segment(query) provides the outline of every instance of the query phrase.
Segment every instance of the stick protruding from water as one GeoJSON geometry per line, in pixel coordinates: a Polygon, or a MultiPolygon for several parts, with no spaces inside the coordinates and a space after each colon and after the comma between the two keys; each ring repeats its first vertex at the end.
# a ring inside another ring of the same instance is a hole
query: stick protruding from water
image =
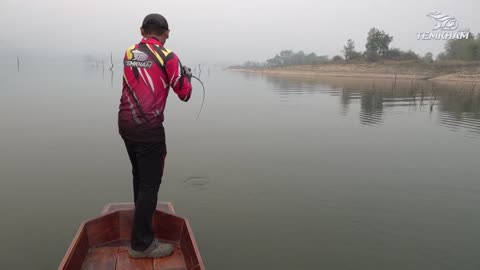
{"type": "Polygon", "coordinates": [[[112,71],[114,67],[113,58],[113,54],[111,51],[111,64],[110,71],[112,71]]]}

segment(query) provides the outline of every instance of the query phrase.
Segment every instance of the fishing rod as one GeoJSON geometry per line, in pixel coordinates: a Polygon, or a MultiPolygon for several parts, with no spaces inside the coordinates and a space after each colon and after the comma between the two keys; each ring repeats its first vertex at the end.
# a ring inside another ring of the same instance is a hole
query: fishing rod
{"type": "Polygon", "coordinates": [[[193,75],[192,74],[192,78],[196,79],[201,85],[202,87],[203,92],[203,96],[201,106],[196,118],[196,120],[198,120],[203,108],[205,99],[205,87],[202,81],[197,77],[193,75]]]}

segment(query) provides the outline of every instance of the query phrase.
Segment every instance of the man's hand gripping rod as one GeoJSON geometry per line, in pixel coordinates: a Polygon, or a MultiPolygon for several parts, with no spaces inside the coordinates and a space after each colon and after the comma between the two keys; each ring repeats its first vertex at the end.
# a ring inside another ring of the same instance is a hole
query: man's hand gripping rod
{"type": "Polygon", "coordinates": [[[197,80],[201,85],[202,86],[203,94],[201,106],[196,118],[196,120],[198,120],[203,108],[205,99],[205,87],[202,81],[197,77],[193,75],[191,69],[185,66],[183,66],[182,70],[184,75],[184,77],[185,75],[190,82],[192,77],[193,78],[197,80]]]}

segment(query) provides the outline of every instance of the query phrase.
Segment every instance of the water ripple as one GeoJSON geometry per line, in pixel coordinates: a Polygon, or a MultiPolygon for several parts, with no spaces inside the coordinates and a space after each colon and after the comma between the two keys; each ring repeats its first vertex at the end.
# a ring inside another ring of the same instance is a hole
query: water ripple
{"type": "Polygon", "coordinates": [[[207,178],[203,177],[192,176],[194,177],[189,177],[183,181],[185,187],[188,188],[192,188],[196,190],[202,190],[207,189],[210,182],[211,181],[207,178]]]}
{"type": "Polygon", "coordinates": [[[448,128],[455,131],[462,130],[478,135],[480,135],[480,119],[475,115],[468,113],[456,113],[445,111],[443,111],[438,113],[438,124],[448,128]]]}

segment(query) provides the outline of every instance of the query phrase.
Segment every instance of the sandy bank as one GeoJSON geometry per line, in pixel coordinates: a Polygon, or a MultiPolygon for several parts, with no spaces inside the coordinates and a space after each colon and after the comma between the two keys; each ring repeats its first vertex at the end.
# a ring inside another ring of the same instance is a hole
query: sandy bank
{"type": "Polygon", "coordinates": [[[279,68],[251,69],[234,68],[228,69],[235,71],[274,74],[304,75],[315,76],[338,77],[360,78],[404,80],[423,80],[455,82],[480,83],[480,65],[476,63],[460,64],[436,65],[405,63],[398,64],[388,63],[362,63],[360,64],[329,64],[313,65],[291,66],[279,68]]]}

